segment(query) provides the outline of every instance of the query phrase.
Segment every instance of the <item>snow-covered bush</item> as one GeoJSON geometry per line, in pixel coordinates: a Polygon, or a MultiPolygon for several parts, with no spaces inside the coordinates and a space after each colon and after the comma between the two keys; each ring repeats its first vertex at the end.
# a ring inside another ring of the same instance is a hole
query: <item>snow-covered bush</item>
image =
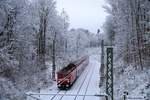
{"type": "Polygon", "coordinates": [[[22,94],[22,90],[21,92],[18,88],[17,90],[17,86],[16,88],[15,85],[9,80],[4,78],[0,78],[0,91],[1,89],[0,94],[0,100],[26,100],[26,96],[23,92],[22,94]]]}

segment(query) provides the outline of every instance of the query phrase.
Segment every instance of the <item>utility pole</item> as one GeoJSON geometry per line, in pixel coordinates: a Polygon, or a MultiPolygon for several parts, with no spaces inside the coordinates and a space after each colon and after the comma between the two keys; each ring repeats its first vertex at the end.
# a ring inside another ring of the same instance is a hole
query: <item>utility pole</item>
{"type": "MultiPolygon", "coordinates": [[[[100,88],[103,84],[104,80],[104,40],[101,40],[101,55],[100,53],[101,57],[101,64],[99,72],[100,76],[99,86],[100,88]]],[[[100,43],[100,29],[97,30],[98,39],[98,43],[100,43]]]]}
{"type": "Polygon", "coordinates": [[[105,70],[104,61],[104,40],[102,40],[101,43],[101,60],[100,73],[100,79],[99,86],[100,88],[103,84],[105,76],[104,75],[104,68],[105,70]]]}
{"type": "Polygon", "coordinates": [[[78,59],[79,55],[80,43],[80,37],[81,39],[80,34],[78,34],[76,44],[76,56],[78,59]]]}
{"type": "Polygon", "coordinates": [[[68,42],[66,38],[65,43],[65,54],[67,54],[68,47],[68,43],[66,42],[68,42]]]}
{"type": "Polygon", "coordinates": [[[55,48],[56,40],[56,32],[54,32],[53,44],[52,57],[52,79],[55,80],[55,74],[56,66],[55,61],[56,57],[55,52],[56,52],[55,48]]]}

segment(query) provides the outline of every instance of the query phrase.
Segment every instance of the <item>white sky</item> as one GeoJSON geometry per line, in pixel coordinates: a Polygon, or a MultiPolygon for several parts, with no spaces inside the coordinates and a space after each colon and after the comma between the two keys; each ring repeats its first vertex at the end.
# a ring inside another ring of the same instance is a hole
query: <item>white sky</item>
{"type": "Polygon", "coordinates": [[[69,17],[70,23],[70,28],[83,28],[87,29],[92,32],[95,33],[96,33],[98,28],[102,29],[101,28],[105,20],[105,18],[107,15],[107,14],[104,10],[102,6],[105,5],[105,1],[103,0],[56,0],[57,2],[57,8],[59,12],[61,12],[63,8],[64,8],[67,13],[69,17]]]}

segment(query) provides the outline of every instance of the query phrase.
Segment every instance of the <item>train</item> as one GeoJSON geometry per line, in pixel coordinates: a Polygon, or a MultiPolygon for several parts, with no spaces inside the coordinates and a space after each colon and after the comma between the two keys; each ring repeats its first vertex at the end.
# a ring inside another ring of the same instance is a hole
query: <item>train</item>
{"type": "Polygon", "coordinates": [[[89,62],[89,56],[85,56],[75,61],[68,64],[68,65],[57,72],[57,85],[59,89],[69,89],[74,83],[77,79],[82,73],[87,66],[88,66],[89,62]]]}

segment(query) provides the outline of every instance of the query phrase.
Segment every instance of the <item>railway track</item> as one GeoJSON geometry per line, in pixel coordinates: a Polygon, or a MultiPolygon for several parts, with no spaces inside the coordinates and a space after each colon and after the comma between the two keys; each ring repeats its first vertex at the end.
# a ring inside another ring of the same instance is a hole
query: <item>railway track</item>
{"type": "Polygon", "coordinates": [[[67,92],[66,90],[64,94],[64,95],[61,96],[60,100],[64,99],[63,98],[67,92]]]}
{"type": "Polygon", "coordinates": [[[86,87],[85,93],[83,97],[83,100],[85,100],[85,98],[89,85],[93,75],[92,74],[94,72],[95,66],[92,70],[92,72],[90,75],[90,79],[89,77],[88,83],[86,87]]]}
{"type": "MultiPolygon", "coordinates": [[[[65,93],[59,93],[63,91],[60,90],[56,93],[58,94],[56,94],[51,98],[49,99],[52,100],[56,100],[54,99],[58,96],[62,96],[58,99],[61,100],[62,100],[64,96],[75,96],[76,99],[77,97],[78,96],[82,86],[83,86],[84,83],[88,75],[88,67],[86,70],[85,68],[86,74],[83,81],[82,82],[82,83],[79,88],[77,92],[78,93],[74,95],[70,94],[67,94],[67,91],[63,92],[65,93]]],[[[76,100],[75,98],[74,100],[76,100]]],[[[84,73],[84,72],[83,71],[83,73],[84,73]]],[[[81,73],[81,75],[82,75],[82,74],[81,73]]]]}
{"type": "MultiPolygon", "coordinates": [[[[79,90],[78,90],[76,95],[74,99],[75,100],[76,100],[79,94],[79,92],[80,92],[82,87],[85,82],[86,79],[88,75],[88,70],[86,73],[86,76],[85,76],[83,81],[79,88],[79,90]]],[[[91,68],[90,69],[91,71],[91,68]]],[[[93,70],[92,71],[93,73],[93,70]]],[[[90,72],[90,74],[91,74],[91,73],[90,72]]]]}
{"type": "Polygon", "coordinates": [[[56,94],[49,100],[53,100],[60,92],[60,89],[57,93],[58,94],[56,94]]]}

